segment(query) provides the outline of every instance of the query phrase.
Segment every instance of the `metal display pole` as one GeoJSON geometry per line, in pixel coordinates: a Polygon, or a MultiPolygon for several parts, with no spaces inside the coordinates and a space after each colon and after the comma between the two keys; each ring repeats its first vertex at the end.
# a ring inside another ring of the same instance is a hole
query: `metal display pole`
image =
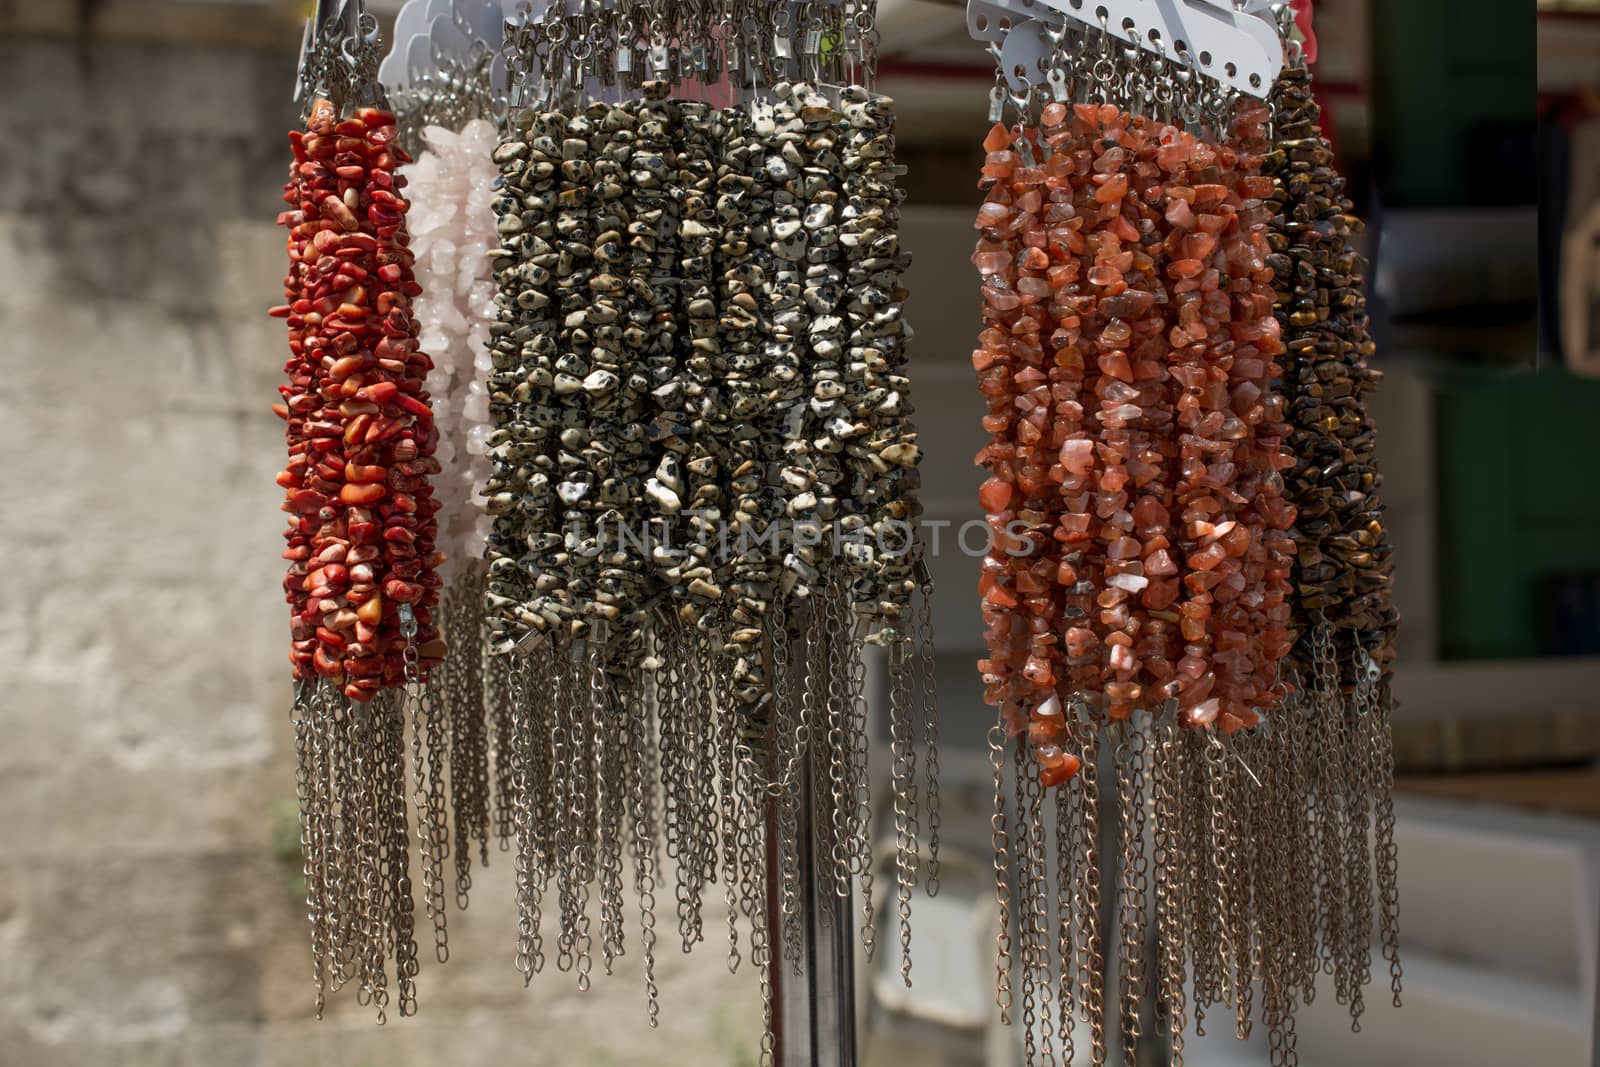
{"type": "MultiPolygon", "coordinates": [[[[801,796],[805,798],[798,814],[799,887],[805,936],[798,972],[775,945],[768,964],[773,988],[775,1061],[785,1067],[857,1067],[857,1051],[852,896],[840,896],[834,892],[818,892],[814,875],[815,841],[811,782],[815,750],[808,745],[805,759],[801,761],[801,796]]],[[[781,930],[775,815],[769,813],[767,821],[768,917],[770,930],[781,930]]]]}

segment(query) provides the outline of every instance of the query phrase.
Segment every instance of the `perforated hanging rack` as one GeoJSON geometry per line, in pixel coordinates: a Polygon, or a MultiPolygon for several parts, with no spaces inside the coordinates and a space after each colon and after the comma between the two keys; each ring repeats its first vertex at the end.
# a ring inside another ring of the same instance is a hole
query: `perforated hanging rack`
{"type": "Polygon", "coordinates": [[[1067,34],[1106,35],[1155,56],[1188,75],[1213,82],[1222,89],[1265,99],[1283,65],[1282,43],[1272,15],[1272,0],[967,0],[967,24],[972,38],[987,44],[1011,93],[1045,92],[1058,100],[1070,99],[1069,72],[1055,58],[1067,34]]]}

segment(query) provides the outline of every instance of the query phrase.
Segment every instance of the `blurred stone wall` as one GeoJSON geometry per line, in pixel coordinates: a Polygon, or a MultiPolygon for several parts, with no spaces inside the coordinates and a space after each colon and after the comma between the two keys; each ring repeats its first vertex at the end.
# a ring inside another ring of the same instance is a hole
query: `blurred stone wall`
{"type": "Polygon", "coordinates": [[[421,1016],[378,1028],[348,994],[336,998],[328,1021],[312,1019],[309,949],[293,868],[293,775],[288,737],[287,616],[279,588],[281,423],[269,412],[284,356],[283,325],[264,314],[280,298],[284,240],[272,223],[286,166],[293,51],[101,41],[82,51],[64,38],[13,36],[0,40],[0,536],[8,557],[0,606],[0,1064],[34,1067],[445,1067],[752,1062],[760,1018],[754,974],[729,975],[715,936],[688,959],[662,939],[662,1029],[648,1029],[636,956],[584,997],[552,970],[525,991],[512,965],[515,919],[506,857],[478,878],[469,913],[451,913],[452,961],[443,969],[427,958],[419,983],[421,1016]]]}

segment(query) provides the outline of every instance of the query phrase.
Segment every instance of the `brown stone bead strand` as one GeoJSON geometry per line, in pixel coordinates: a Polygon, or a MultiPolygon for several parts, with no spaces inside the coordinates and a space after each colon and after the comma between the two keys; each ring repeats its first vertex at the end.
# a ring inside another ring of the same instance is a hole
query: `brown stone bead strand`
{"type": "MultiPolygon", "coordinates": [[[[1345,181],[1333,166],[1333,149],[1320,130],[1320,113],[1304,63],[1286,68],[1274,89],[1275,136],[1265,169],[1279,182],[1271,197],[1270,262],[1276,273],[1276,309],[1287,348],[1281,387],[1290,425],[1288,443],[1295,460],[1286,473],[1289,494],[1298,508],[1294,609],[1296,637],[1324,624],[1332,629],[1345,689],[1355,684],[1355,648],[1365,648],[1387,676],[1393,669],[1393,637],[1399,618],[1391,598],[1392,549],[1382,522],[1381,477],[1375,458],[1375,432],[1366,401],[1383,376],[1367,364],[1374,351],[1365,308],[1365,264],[1352,243],[1363,227],[1345,193],[1345,181]]],[[[1309,646],[1297,647],[1297,661],[1305,676],[1313,671],[1309,646]]]]}
{"type": "Polygon", "coordinates": [[[1093,258],[1084,273],[1090,299],[1078,302],[1078,347],[1092,374],[1094,406],[1086,421],[1094,444],[1093,476],[1078,485],[1067,466],[1067,508],[1088,514],[1100,576],[1093,580],[1094,604],[1091,613],[1097,689],[1103,693],[1106,718],[1125,721],[1146,699],[1145,667],[1136,647],[1139,636],[1152,625],[1144,599],[1153,595],[1144,557],[1167,548],[1162,454],[1149,446],[1153,428],[1172,419],[1163,387],[1166,372],[1160,361],[1166,291],[1150,237],[1160,230],[1160,200],[1149,192],[1156,177],[1159,143],[1148,128],[1097,109],[1086,145],[1077,152],[1072,174],[1084,183],[1080,213],[1086,217],[1085,252],[1093,258]],[[1141,522],[1153,540],[1146,548],[1135,535],[1141,522]]]}
{"type": "Polygon", "coordinates": [[[979,494],[996,539],[979,580],[990,655],[980,663],[989,702],[1003,706],[1010,735],[1026,732],[1047,785],[1069,779],[1078,760],[1060,748],[1067,737],[1061,697],[1069,693],[1112,722],[1176,699],[1183,723],[1232,731],[1255,724],[1256,710],[1281,697],[1276,666],[1287,646],[1287,526],[1294,513],[1282,499],[1282,409],[1269,392],[1280,344],[1264,233],[1268,217],[1257,152],[1242,149],[1261,133],[1267,112],[1258,105],[1239,110],[1236,149],[1209,145],[1182,131],[1098,105],[1046,106],[1037,131],[995,127],[987,140],[976,264],[982,275],[985,325],[974,359],[991,439],[977,459],[990,473],[979,494]]]}
{"type": "MultiPolygon", "coordinates": [[[[1023,503],[1016,466],[1017,409],[1013,399],[1014,377],[1026,355],[1027,337],[1038,335],[1018,324],[1039,314],[1037,307],[1025,307],[1010,283],[1021,251],[1021,219],[1011,211],[1015,197],[1009,180],[1021,159],[1013,147],[1013,139],[1027,134],[997,126],[983,143],[988,153],[980,186],[988,190],[977,223],[981,236],[973,260],[983,277],[982,297],[985,327],[972,358],[979,389],[990,407],[982,422],[991,439],[976,459],[991,475],[979,491],[991,530],[990,547],[982,566],[979,588],[989,656],[979,662],[988,703],[1006,708],[1008,732],[1014,736],[1028,725],[1019,708],[1043,698],[1029,693],[1033,686],[1025,672],[1029,651],[1026,636],[1018,630],[1030,614],[1019,595],[1008,531],[1023,503]]],[[[1053,687],[1048,683],[1039,688],[1047,692],[1053,687]]]]}
{"type": "MultiPolygon", "coordinates": [[[[1197,389],[1186,381],[1186,393],[1197,395],[1198,407],[1179,410],[1184,479],[1194,482],[1180,492],[1186,565],[1192,570],[1184,579],[1187,596],[1180,607],[1180,632],[1186,641],[1211,646],[1205,663],[1179,661],[1179,676],[1191,677],[1196,666],[1210,667],[1179,692],[1180,708],[1195,725],[1216,722],[1227,734],[1256,724],[1258,708],[1269,707],[1282,697],[1276,667],[1288,648],[1288,568],[1292,547],[1286,532],[1294,513],[1284,500],[1279,469],[1287,463],[1280,402],[1270,391],[1282,368],[1272,359],[1283,350],[1269,301],[1271,280],[1264,231],[1272,213],[1259,197],[1272,187],[1259,173],[1259,153],[1234,148],[1258,143],[1269,112],[1260,104],[1248,104],[1236,114],[1233,141],[1211,153],[1202,145],[1190,161],[1205,164],[1193,178],[1217,178],[1216,184],[1193,181],[1198,227],[1182,236],[1182,255],[1170,268],[1174,274],[1189,274],[1197,251],[1212,254],[1206,218],[1236,219],[1218,231],[1220,257],[1198,275],[1200,298],[1179,310],[1178,340],[1204,340],[1205,383],[1197,389]],[[1211,289],[1211,271],[1221,269],[1218,287],[1211,289]],[[1197,302],[1202,310],[1184,319],[1197,302]]],[[[1173,290],[1184,302],[1186,282],[1178,281],[1173,290]]]]}
{"type": "Polygon", "coordinates": [[[421,672],[442,660],[445,649],[431,618],[439,588],[434,499],[427,479],[440,469],[432,454],[437,439],[423,381],[432,363],[418,348],[410,301],[417,295],[404,228],[403,180],[394,169],[410,159],[397,144],[394,115],[371,107],[340,121],[328,101],[317,101],[305,130],[289,134],[294,156],[279,223],[288,228],[289,271],[285,279],[286,303],[271,312],[288,322],[290,351],[278,414],[286,420],[289,463],[279,477],[288,514],[285,590],[291,607],[291,661],[296,679],[325,678],[340,684],[347,698],[364,701],[405,681],[404,638],[400,633],[399,604],[412,604],[419,630],[415,636],[421,672]]]}
{"type": "MultiPolygon", "coordinates": [[[[1072,692],[1099,690],[1101,639],[1096,631],[1097,593],[1104,575],[1104,546],[1095,539],[1092,500],[1101,465],[1091,435],[1097,413],[1095,398],[1101,384],[1101,370],[1083,318],[1095,302],[1084,288],[1087,283],[1089,247],[1086,232],[1094,227],[1099,208],[1087,183],[1081,189],[1070,177],[1088,173],[1090,160],[1097,156],[1088,127],[1072,122],[1069,109],[1051,105],[1042,117],[1050,158],[1046,164],[1048,206],[1044,215],[1052,262],[1045,275],[1054,292],[1048,343],[1054,354],[1046,361],[1056,416],[1046,477],[1051,481],[1054,507],[1065,507],[1055,519],[1052,537],[1062,548],[1053,574],[1063,593],[1063,655],[1072,692]]],[[[1062,722],[1055,714],[1055,703],[1034,708],[1030,739],[1059,745],[1062,722]]],[[[1056,757],[1051,749],[1038,749],[1047,783],[1062,772],[1051,764],[1056,757]]]]}

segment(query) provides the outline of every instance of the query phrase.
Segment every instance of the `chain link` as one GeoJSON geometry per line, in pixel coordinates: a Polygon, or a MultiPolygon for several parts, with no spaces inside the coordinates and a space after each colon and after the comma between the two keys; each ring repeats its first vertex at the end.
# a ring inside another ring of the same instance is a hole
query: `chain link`
{"type": "MultiPolygon", "coordinates": [[[[1081,779],[1075,777],[1053,790],[1055,811],[1056,937],[1059,966],[1059,980],[1056,993],[1058,1008],[1058,1029],[1062,1045],[1061,1062],[1070,1067],[1075,1057],[1076,972],[1079,964],[1077,947],[1072,926],[1073,904],[1072,894],[1076,885],[1080,861],[1073,831],[1081,817],[1081,779]]],[[[1069,736],[1076,749],[1075,724],[1069,724],[1069,736]]]]}
{"type": "Polygon", "coordinates": [[[1157,990],[1157,1022],[1166,1024],[1172,1067],[1182,1067],[1186,1021],[1185,930],[1189,922],[1184,891],[1191,879],[1192,852],[1185,835],[1186,823],[1179,815],[1180,791],[1187,778],[1187,746],[1179,733],[1174,710],[1169,708],[1153,719],[1151,727],[1157,750],[1152,766],[1152,788],[1154,796],[1154,861],[1156,870],[1157,990]]]}
{"type": "Polygon", "coordinates": [[[1251,1032],[1255,978],[1259,973],[1259,947],[1255,936],[1252,897],[1258,873],[1254,866],[1255,850],[1251,846],[1248,821],[1251,812],[1259,808],[1261,799],[1251,793],[1256,778],[1243,759],[1238,738],[1220,740],[1224,753],[1222,784],[1226,817],[1224,847],[1233,861],[1228,869],[1232,879],[1225,889],[1226,921],[1232,955],[1232,1004],[1234,1009],[1236,1038],[1247,1041],[1251,1032]]]}
{"type": "Polygon", "coordinates": [[[810,752],[808,699],[813,695],[802,676],[800,691],[795,691],[793,659],[797,651],[802,668],[810,661],[804,629],[780,630],[774,626],[773,667],[776,706],[774,720],[777,737],[776,752],[784,771],[768,790],[774,801],[778,840],[772,843],[778,858],[780,931],[782,958],[790,964],[793,976],[801,977],[806,938],[805,922],[802,912],[803,894],[801,852],[801,805],[810,803],[810,795],[801,796],[802,777],[798,769],[810,752]]]}
{"type": "Polygon", "coordinates": [[[556,944],[556,966],[563,974],[572,971],[576,962],[574,930],[577,925],[575,880],[579,876],[576,866],[577,845],[574,839],[573,797],[577,789],[582,760],[570,727],[578,707],[573,679],[573,658],[558,646],[555,666],[557,694],[553,707],[550,748],[552,768],[565,768],[566,772],[554,776],[553,811],[554,825],[553,849],[559,922],[556,944]]]}
{"type": "MultiPolygon", "coordinates": [[[[651,672],[636,690],[636,699],[624,710],[628,735],[627,758],[630,787],[630,813],[634,823],[634,843],[635,891],[639,900],[641,945],[646,990],[647,1018],[652,1029],[659,1027],[660,1004],[655,971],[655,889],[659,864],[657,852],[661,831],[657,812],[658,782],[652,753],[658,749],[657,709],[659,702],[659,673],[651,672]]],[[[659,652],[659,644],[653,644],[652,651],[659,652]]]]}
{"type": "MultiPolygon", "coordinates": [[[[446,595],[444,610],[455,649],[442,666],[443,686],[435,687],[428,720],[430,766],[446,754],[439,724],[447,720],[450,797],[456,832],[454,851],[457,907],[465,911],[470,893],[473,842],[477,840],[480,862],[487,866],[490,829],[489,754],[480,643],[468,643],[467,635],[477,636],[479,595],[470,587],[446,595]],[[444,708],[440,708],[439,688],[443,690],[444,708]]],[[[438,807],[441,828],[444,824],[442,791],[438,797],[430,796],[430,802],[438,807]]],[[[429,786],[442,790],[442,783],[435,768],[429,786]]],[[[438,946],[446,956],[448,949],[438,946]]]]}
{"type": "Polygon", "coordinates": [[[597,860],[601,900],[602,956],[605,973],[612,974],[614,961],[625,954],[624,930],[623,865],[622,857],[626,834],[624,827],[628,774],[625,761],[631,747],[631,726],[622,682],[605,675],[597,653],[592,662],[590,678],[594,728],[594,760],[597,860]]]}
{"type": "Polygon", "coordinates": [[[896,890],[900,951],[899,974],[908,988],[911,984],[911,896],[916,884],[918,865],[916,811],[916,764],[913,742],[915,711],[908,649],[903,641],[888,649],[890,680],[889,710],[892,762],[893,816],[896,838],[896,890]]]}
{"type": "MultiPolygon", "coordinates": [[[[741,863],[739,798],[735,779],[738,769],[737,751],[739,744],[738,724],[734,720],[734,702],[728,699],[725,672],[703,660],[702,669],[711,677],[718,696],[714,725],[714,754],[719,801],[717,814],[721,860],[721,879],[727,916],[728,966],[730,973],[736,973],[743,960],[739,947],[738,919],[740,908],[740,869],[741,863]]],[[[703,654],[709,656],[709,650],[702,648],[703,654]]]]}
{"type": "Polygon", "coordinates": [[[1370,720],[1374,714],[1376,678],[1361,670],[1359,662],[1352,666],[1356,678],[1346,718],[1346,757],[1348,761],[1348,817],[1345,836],[1344,874],[1347,882],[1346,894],[1351,910],[1349,931],[1350,1007],[1353,1031],[1359,1032],[1361,1016],[1365,1011],[1364,988],[1371,980],[1372,872],[1370,801],[1374,793],[1374,754],[1370,720]]]}
{"type": "MultiPolygon", "coordinates": [[[[865,690],[865,665],[861,643],[849,640],[845,646],[848,669],[848,688],[845,695],[847,713],[845,758],[850,811],[846,822],[849,842],[854,846],[849,852],[847,869],[858,877],[861,897],[861,922],[859,936],[869,961],[873,959],[876,945],[876,931],[873,892],[873,827],[868,754],[868,713],[865,690]]],[[[851,613],[841,591],[841,615],[848,620],[851,613]]]]}
{"type": "MultiPolygon", "coordinates": [[[[1036,769],[1031,766],[1023,745],[1013,746],[1019,763],[1017,776],[1023,790],[1019,807],[1019,829],[1025,832],[1026,856],[1022,865],[1026,872],[1027,885],[1019,895],[1027,910],[1024,943],[1024,958],[1025,992],[1031,982],[1037,1014],[1040,1063],[1053,1064],[1056,1021],[1051,1002],[1053,986],[1049,948],[1049,879],[1047,874],[1043,801],[1044,789],[1036,769]]],[[[1025,995],[1025,1012],[1028,999],[1025,995]]]]}
{"type": "MultiPolygon", "coordinates": [[[[445,809],[444,766],[447,754],[442,711],[435,686],[430,683],[413,696],[413,757],[415,761],[415,797],[419,813],[418,830],[422,848],[423,881],[426,904],[425,912],[433,924],[436,958],[441,964],[447,961],[449,953],[445,902],[443,868],[449,850],[448,821],[445,809]],[[419,726],[426,735],[425,757],[418,736],[419,726]]],[[[470,883],[470,872],[463,879],[460,867],[462,842],[458,841],[457,893],[460,904],[470,883]]],[[[455,808],[460,826],[461,808],[455,808]]],[[[452,763],[452,784],[456,766],[452,763]]]]}
{"type": "Polygon", "coordinates": [[[1119,916],[1120,920],[1119,971],[1121,982],[1121,1028],[1123,1060],[1127,1063],[1135,1062],[1140,1034],[1140,1014],[1146,992],[1144,954],[1145,933],[1148,921],[1148,861],[1144,845],[1146,817],[1145,736],[1136,720],[1121,723],[1121,737],[1115,751],[1121,848],[1119,916]]]}
{"type": "Polygon", "coordinates": [[[1102,932],[1102,911],[1099,762],[1100,740],[1096,724],[1088,722],[1082,732],[1082,762],[1078,777],[1082,778],[1083,804],[1082,834],[1083,878],[1077,901],[1079,939],[1085,947],[1084,985],[1079,990],[1079,1001],[1084,1007],[1091,1030],[1091,1063],[1096,1067],[1103,1067],[1107,1059],[1105,1024],[1105,961],[1102,932]]]}
{"type": "Polygon", "coordinates": [[[1033,803],[1037,798],[1037,777],[1029,765],[1024,746],[1015,744],[1011,745],[1013,798],[1016,831],[1013,838],[1016,844],[1013,865],[1016,883],[1014,896],[1022,1013],[1022,1034],[1024,1045],[1024,1063],[1040,1062],[1041,1052],[1036,1046],[1039,1029],[1039,1014],[1037,1002],[1037,969],[1040,955],[1034,920],[1035,902],[1039,895],[1037,859],[1033,849],[1033,836],[1038,824],[1038,813],[1033,803]]]}
{"type": "Polygon", "coordinates": [[[326,928],[329,916],[323,873],[326,861],[324,820],[327,816],[326,757],[321,744],[322,684],[320,680],[298,682],[291,718],[295,737],[296,759],[296,791],[300,815],[300,844],[302,856],[302,874],[306,888],[305,901],[311,928],[312,977],[316,988],[314,1007],[319,1020],[323,1015],[328,982],[328,948],[326,928]]]}
{"type": "Polygon", "coordinates": [[[937,695],[937,661],[932,622],[931,581],[923,583],[917,603],[916,642],[920,668],[918,675],[922,683],[921,694],[925,780],[925,806],[928,831],[928,853],[925,889],[928,897],[937,897],[940,887],[940,870],[941,818],[939,744],[940,725],[937,695]]]}
{"type": "Polygon", "coordinates": [[[541,925],[542,899],[546,881],[541,832],[552,825],[543,818],[548,812],[549,780],[541,755],[549,750],[542,740],[549,736],[548,699],[551,680],[547,671],[548,657],[518,655],[509,659],[506,675],[512,734],[506,756],[514,792],[513,820],[516,837],[515,881],[518,912],[518,943],[515,964],[527,984],[545,965],[541,925]]]}
{"type": "Polygon", "coordinates": [[[993,805],[991,819],[991,841],[994,858],[994,882],[998,924],[996,940],[996,1002],[1002,1025],[1010,1025],[1013,1000],[1011,985],[1011,890],[1009,878],[1011,859],[1005,807],[1005,734],[1002,716],[990,729],[988,735],[989,759],[993,775],[993,805]]]}
{"type": "Polygon", "coordinates": [[[419,971],[415,933],[415,906],[409,871],[410,851],[410,829],[405,788],[405,763],[404,718],[399,699],[383,700],[381,725],[384,758],[380,773],[388,819],[388,861],[385,896],[387,924],[386,934],[394,949],[397,1010],[402,1017],[414,1015],[416,1011],[415,979],[419,971]]]}
{"type": "Polygon", "coordinates": [[[850,821],[854,811],[849,762],[849,718],[854,704],[846,704],[850,681],[847,651],[837,629],[844,625],[848,614],[835,590],[830,590],[825,599],[829,618],[824,625],[829,636],[827,644],[828,654],[826,708],[829,805],[826,809],[831,815],[830,857],[834,883],[833,891],[842,899],[849,897],[851,889],[851,857],[847,852],[850,842],[850,821]]]}
{"type": "Polygon", "coordinates": [[[1371,789],[1374,797],[1374,849],[1383,957],[1388,964],[1393,1007],[1401,1007],[1402,971],[1399,954],[1398,911],[1399,907],[1397,850],[1394,839],[1395,822],[1393,799],[1394,764],[1390,718],[1391,704],[1387,681],[1375,663],[1362,652],[1358,667],[1368,679],[1368,703],[1364,718],[1367,726],[1371,789]]]}

